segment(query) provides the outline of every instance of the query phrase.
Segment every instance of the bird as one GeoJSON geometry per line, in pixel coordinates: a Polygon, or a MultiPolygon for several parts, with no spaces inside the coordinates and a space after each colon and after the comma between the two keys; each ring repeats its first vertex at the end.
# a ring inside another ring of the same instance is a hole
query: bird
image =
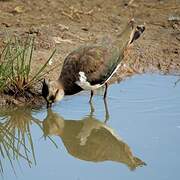
{"type": "Polygon", "coordinates": [[[131,19],[126,25],[123,30],[119,35],[114,43],[112,47],[107,47],[103,45],[88,45],[80,47],[72,52],[65,58],[59,78],[51,81],[46,79],[43,80],[42,91],[42,95],[45,99],[47,103],[47,107],[51,107],[54,102],[61,101],[65,95],[73,95],[83,90],[87,90],[91,91],[91,93],[89,101],[91,101],[94,94],[94,90],[95,90],[103,86],[105,87],[104,94],[104,99],[106,99],[107,94],[108,82],[119,67],[124,57],[125,51],[131,44],[141,36],[145,29],[145,25],[136,25],[135,20],[131,19]]]}

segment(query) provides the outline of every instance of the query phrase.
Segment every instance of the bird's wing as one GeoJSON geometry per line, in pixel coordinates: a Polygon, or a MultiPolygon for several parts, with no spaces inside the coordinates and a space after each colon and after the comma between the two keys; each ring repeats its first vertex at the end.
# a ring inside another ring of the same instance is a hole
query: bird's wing
{"type": "Polygon", "coordinates": [[[60,78],[64,85],[65,90],[69,90],[73,88],[75,92],[75,90],[80,91],[79,87],[76,82],[80,81],[80,76],[81,72],[84,75],[85,79],[90,85],[94,85],[98,84],[102,85],[112,74],[118,65],[121,61],[123,56],[120,52],[118,48],[112,48],[110,49],[105,47],[99,46],[85,46],[74,51],[67,56],[64,62],[61,73],[60,78]]]}
{"type": "Polygon", "coordinates": [[[111,76],[122,59],[122,57],[120,53],[118,48],[114,48],[110,49],[104,47],[98,46],[99,47],[93,46],[95,47],[90,47],[86,50],[81,58],[81,64],[80,71],[84,73],[87,79],[87,80],[91,85],[102,84],[111,76]]]}

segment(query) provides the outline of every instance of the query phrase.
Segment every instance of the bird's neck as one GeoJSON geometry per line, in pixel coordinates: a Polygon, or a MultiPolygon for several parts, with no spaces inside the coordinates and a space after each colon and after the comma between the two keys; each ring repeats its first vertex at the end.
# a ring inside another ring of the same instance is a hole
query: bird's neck
{"type": "Polygon", "coordinates": [[[132,37],[131,37],[134,31],[134,22],[132,21],[130,21],[123,29],[121,33],[117,36],[117,40],[118,46],[120,49],[121,50],[122,50],[126,49],[129,44],[130,41],[132,37]]]}

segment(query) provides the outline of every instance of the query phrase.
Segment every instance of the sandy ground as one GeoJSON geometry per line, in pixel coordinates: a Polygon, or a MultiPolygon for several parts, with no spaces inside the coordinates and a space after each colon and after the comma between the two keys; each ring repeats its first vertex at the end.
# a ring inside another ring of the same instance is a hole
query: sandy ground
{"type": "MultiPolygon", "coordinates": [[[[173,74],[177,75],[180,74],[180,0],[136,0],[132,1],[128,0],[45,0],[0,0],[0,50],[4,47],[7,38],[15,35],[22,38],[26,37],[30,34],[36,37],[36,46],[33,59],[33,69],[35,70],[47,60],[53,50],[57,49],[56,53],[53,59],[52,64],[48,67],[58,66],[58,68],[51,72],[48,76],[49,79],[54,79],[58,78],[63,61],[68,53],[82,45],[91,44],[107,44],[114,41],[122,29],[129,19],[134,18],[140,24],[146,23],[146,30],[142,37],[138,40],[130,50],[128,56],[124,59],[123,64],[115,75],[113,81],[125,79],[127,77],[137,73],[143,73],[148,72],[152,73],[173,74]]],[[[3,95],[1,95],[0,105],[7,103],[3,95]]]]}

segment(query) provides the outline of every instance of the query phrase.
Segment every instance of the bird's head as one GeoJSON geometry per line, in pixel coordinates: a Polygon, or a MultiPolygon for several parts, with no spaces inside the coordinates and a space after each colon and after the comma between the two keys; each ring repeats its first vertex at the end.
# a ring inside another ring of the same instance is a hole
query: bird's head
{"type": "Polygon", "coordinates": [[[128,24],[129,27],[130,25],[131,30],[132,28],[130,35],[130,39],[128,44],[130,45],[131,44],[140,37],[145,30],[145,24],[141,25],[138,25],[135,21],[134,19],[131,19],[128,24]]]}
{"type": "Polygon", "coordinates": [[[118,43],[120,40],[120,44],[119,42],[121,48],[128,47],[136,40],[140,37],[145,30],[145,26],[144,24],[142,25],[138,25],[135,21],[134,19],[131,19],[127,24],[123,30],[118,36],[118,41],[119,39],[118,43]]]}
{"type": "Polygon", "coordinates": [[[60,82],[58,81],[60,80],[53,81],[45,80],[44,78],[43,82],[42,91],[42,96],[44,97],[47,102],[47,107],[51,107],[51,106],[54,102],[61,101],[64,96],[64,90],[60,82]]]}

